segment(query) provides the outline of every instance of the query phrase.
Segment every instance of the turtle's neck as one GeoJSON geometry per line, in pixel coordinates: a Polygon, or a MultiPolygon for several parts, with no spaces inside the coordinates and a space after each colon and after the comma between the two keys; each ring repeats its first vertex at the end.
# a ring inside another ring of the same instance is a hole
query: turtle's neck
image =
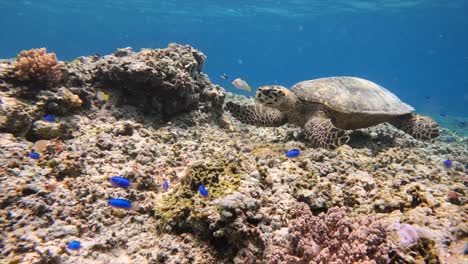
{"type": "Polygon", "coordinates": [[[286,90],[286,96],[287,100],[276,108],[282,112],[287,112],[296,111],[296,109],[298,109],[300,105],[300,101],[296,95],[292,92],[288,90],[286,90]]]}

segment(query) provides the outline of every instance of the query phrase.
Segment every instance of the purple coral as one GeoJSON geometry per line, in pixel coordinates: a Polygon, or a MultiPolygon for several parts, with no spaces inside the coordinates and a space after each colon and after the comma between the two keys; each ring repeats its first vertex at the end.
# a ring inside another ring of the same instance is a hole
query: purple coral
{"type": "Polygon", "coordinates": [[[405,247],[411,245],[415,243],[419,240],[419,235],[417,231],[412,225],[406,224],[394,223],[391,227],[392,230],[394,230],[398,231],[398,233],[400,240],[400,245],[405,246],[405,247]]]}
{"type": "Polygon", "coordinates": [[[268,257],[268,263],[379,263],[389,263],[388,250],[388,246],[385,242],[386,234],[386,230],[382,222],[373,216],[368,216],[364,218],[353,218],[349,217],[349,210],[345,207],[340,208],[336,207],[332,208],[326,213],[322,213],[314,217],[307,206],[301,206],[296,209],[296,214],[300,213],[299,217],[291,222],[288,230],[289,234],[283,239],[273,238],[272,243],[268,257]]]}

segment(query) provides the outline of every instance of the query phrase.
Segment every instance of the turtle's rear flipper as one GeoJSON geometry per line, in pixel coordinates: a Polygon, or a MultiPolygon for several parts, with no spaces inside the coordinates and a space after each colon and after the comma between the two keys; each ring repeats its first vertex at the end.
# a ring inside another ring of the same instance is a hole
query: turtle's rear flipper
{"type": "Polygon", "coordinates": [[[286,115],[275,109],[258,105],[241,105],[230,102],[227,102],[225,108],[225,109],[231,113],[231,115],[241,122],[247,124],[258,126],[271,127],[277,127],[285,124],[287,121],[286,115]]]}
{"type": "Polygon", "coordinates": [[[334,126],[329,118],[325,115],[317,115],[310,118],[307,122],[304,127],[304,131],[306,139],[312,143],[316,147],[320,147],[330,149],[332,149],[344,144],[346,144],[349,140],[349,136],[346,130],[341,129],[334,126]]]}
{"type": "Polygon", "coordinates": [[[391,121],[390,122],[391,124],[409,134],[415,138],[425,140],[429,140],[437,138],[440,134],[439,129],[439,125],[429,117],[415,114],[410,114],[412,115],[407,115],[398,117],[391,121]]]}

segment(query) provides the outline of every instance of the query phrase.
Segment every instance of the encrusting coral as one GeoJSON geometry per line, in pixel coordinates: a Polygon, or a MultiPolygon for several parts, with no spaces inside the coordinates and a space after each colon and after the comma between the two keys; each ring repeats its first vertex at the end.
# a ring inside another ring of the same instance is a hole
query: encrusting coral
{"type": "Polygon", "coordinates": [[[332,208],[326,213],[322,213],[314,217],[306,205],[298,206],[292,210],[292,215],[301,215],[292,221],[291,220],[287,236],[274,240],[269,257],[269,263],[389,263],[388,255],[389,249],[385,243],[386,233],[386,229],[383,223],[373,216],[368,216],[364,218],[359,218],[349,217],[349,210],[345,207],[336,207],[332,208]]]}
{"type": "Polygon", "coordinates": [[[241,178],[236,163],[230,163],[222,161],[205,164],[200,163],[191,165],[180,185],[175,188],[173,192],[169,193],[158,205],[156,209],[156,216],[158,220],[159,229],[167,231],[170,230],[183,231],[192,230],[196,233],[201,233],[205,232],[209,223],[206,219],[210,211],[216,211],[216,208],[211,208],[209,200],[225,196],[237,190],[241,178]],[[197,195],[199,184],[203,184],[208,190],[209,194],[209,198],[204,198],[197,195]]]}
{"type": "Polygon", "coordinates": [[[55,53],[47,53],[46,48],[40,48],[38,49],[24,50],[19,53],[14,64],[13,71],[14,79],[21,83],[37,85],[43,88],[49,87],[60,81],[62,74],[60,65],[56,57],[55,53]]]}

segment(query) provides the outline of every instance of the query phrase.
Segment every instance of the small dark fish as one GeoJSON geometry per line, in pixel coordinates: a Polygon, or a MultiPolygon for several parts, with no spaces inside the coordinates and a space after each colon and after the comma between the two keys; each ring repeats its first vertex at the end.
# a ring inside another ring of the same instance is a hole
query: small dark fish
{"type": "Polygon", "coordinates": [[[162,186],[164,190],[167,190],[169,188],[169,184],[168,181],[164,181],[162,186]]]}
{"type": "Polygon", "coordinates": [[[429,100],[430,98],[431,100],[431,96],[425,96],[425,99],[429,100]]]}
{"type": "Polygon", "coordinates": [[[28,154],[29,157],[33,159],[38,160],[40,158],[40,154],[36,152],[32,152],[28,154]]]}
{"type": "Polygon", "coordinates": [[[454,141],[454,138],[452,137],[447,137],[446,140],[449,144],[450,143],[454,141]]]}
{"type": "Polygon", "coordinates": [[[75,240],[75,241],[70,242],[67,246],[68,249],[73,250],[79,250],[81,248],[81,244],[80,242],[75,240]]]}
{"type": "Polygon", "coordinates": [[[43,120],[50,122],[54,122],[55,120],[55,116],[50,114],[49,114],[45,116],[44,115],[43,120]]]}
{"type": "Polygon", "coordinates": [[[111,183],[115,187],[128,188],[131,186],[131,183],[129,179],[119,176],[113,176],[109,179],[111,183]]]}
{"type": "Polygon", "coordinates": [[[450,168],[452,165],[452,161],[448,159],[443,162],[443,163],[446,168],[450,168]]]}
{"type": "Polygon", "coordinates": [[[440,113],[440,116],[446,117],[448,114],[446,113],[442,113],[444,112],[440,113]]]}
{"type": "Polygon", "coordinates": [[[465,128],[467,126],[467,122],[465,121],[461,121],[457,123],[457,126],[461,128],[465,128]]]}
{"type": "Polygon", "coordinates": [[[286,157],[290,158],[294,158],[299,156],[300,154],[300,150],[298,149],[294,149],[287,151],[285,155],[286,157]]]}
{"type": "Polygon", "coordinates": [[[131,209],[132,207],[132,202],[128,200],[124,199],[116,198],[112,198],[108,200],[108,205],[112,207],[123,209],[131,209]]]}
{"type": "Polygon", "coordinates": [[[226,74],[222,73],[224,74],[220,75],[220,77],[226,80],[230,79],[229,78],[226,74]]]}
{"type": "Polygon", "coordinates": [[[200,193],[203,197],[208,197],[208,192],[202,184],[200,184],[198,188],[200,193]]]}

